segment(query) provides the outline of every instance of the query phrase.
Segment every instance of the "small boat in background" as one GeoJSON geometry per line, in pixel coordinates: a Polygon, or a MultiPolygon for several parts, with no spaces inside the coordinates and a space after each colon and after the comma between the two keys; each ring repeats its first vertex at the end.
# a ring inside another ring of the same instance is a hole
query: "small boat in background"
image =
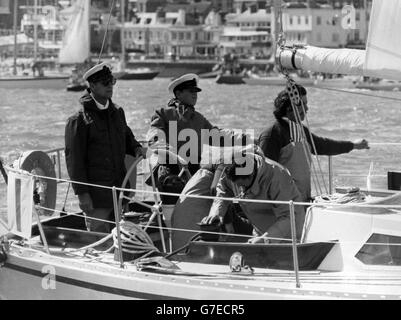
{"type": "Polygon", "coordinates": [[[216,83],[221,84],[243,84],[245,83],[243,79],[245,75],[245,70],[241,68],[237,56],[233,54],[226,54],[223,58],[223,62],[218,70],[220,71],[219,75],[216,78],[216,83]]]}
{"type": "Polygon", "coordinates": [[[151,80],[155,78],[159,73],[159,71],[150,69],[151,68],[139,68],[135,69],[125,69],[124,71],[120,71],[114,72],[113,73],[116,79],[127,80],[151,80]]]}
{"type": "Polygon", "coordinates": [[[215,71],[212,71],[199,74],[199,78],[204,79],[208,79],[215,78],[220,75],[221,71],[219,70],[215,71]]]}
{"type": "Polygon", "coordinates": [[[378,91],[397,91],[401,90],[401,81],[390,80],[384,79],[379,79],[381,80],[373,81],[366,81],[359,83],[357,83],[355,87],[358,89],[364,89],[378,91]]]}
{"type": "Polygon", "coordinates": [[[66,90],[68,91],[77,92],[82,91],[88,88],[88,86],[86,84],[82,83],[69,83],[67,86],[66,90]]]}
{"type": "Polygon", "coordinates": [[[220,63],[219,63],[215,65],[210,72],[206,72],[199,74],[199,78],[205,79],[210,78],[215,78],[221,74],[222,73],[222,69],[223,65],[220,63]]]}
{"type": "Polygon", "coordinates": [[[76,65],[76,67],[72,69],[68,84],[66,88],[67,91],[72,91],[76,92],[85,90],[88,87],[85,80],[83,78],[84,67],[79,65],[76,65]]]}
{"type": "Polygon", "coordinates": [[[221,74],[216,77],[216,83],[221,84],[245,84],[244,80],[244,76],[241,74],[221,74]]]}

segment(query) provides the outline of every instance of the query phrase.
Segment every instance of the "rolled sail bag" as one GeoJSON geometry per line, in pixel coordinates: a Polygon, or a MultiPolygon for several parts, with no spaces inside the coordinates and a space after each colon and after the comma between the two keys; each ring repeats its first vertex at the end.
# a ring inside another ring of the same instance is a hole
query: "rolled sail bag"
{"type": "Polygon", "coordinates": [[[35,177],[35,191],[39,194],[40,200],[40,207],[43,207],[38,211],[42,214],[47,215],[52,215],[56,206],[57,188],[57,181],[53,178],[56,178],[54,164],[48,154],[42,151],[25,151],[14,163],[14,168],[24,170],[40,177],[35,177]],[[48,177],[54,179],[47,179],[42,177],[48,177]]]}

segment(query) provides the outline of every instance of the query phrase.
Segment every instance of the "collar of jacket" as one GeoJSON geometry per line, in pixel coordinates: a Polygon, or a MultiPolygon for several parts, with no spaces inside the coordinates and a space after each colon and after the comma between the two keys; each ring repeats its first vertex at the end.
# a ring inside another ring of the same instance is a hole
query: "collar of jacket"
{"type": "Polygon", "coordinates": [[[252,184],[245,192],[245,195],[248,195],[248,198],[251,198],[260,194],[261,190],[266,187],[266,184],[271,180],[273,176],[273,172],[272,168],[276,166],[283,170],[287,170],[280,164],[270,159],[254,154],[253,155],[256,162],[256,168],[257,172],[252,184]]]}
{"type": "Polygon", "coordinates": [[[167,105],[168,107],[175,108],[179,116],[187,118],[185,117],[188,117],[184,115],[188,115],[191,119],[194,116],[195,110],[194,106],[192,106],[184,105],[181,101],[176,98],[174,98],[170,100],[167,105]]]}
{"type": "MultiPolygon", "coordinates": [[[[96,103],[92,97],[89,93],[86,93],[80,98],[80,102],[83,107],[87,110],[98,112],[102,111],[97,107],[96,103]]],[[[110,113],[113,113],[116,109],[115,105],[114,104],[110,98],[109,100],[109,104],[108,108],[110,111],[110,113]]]]}

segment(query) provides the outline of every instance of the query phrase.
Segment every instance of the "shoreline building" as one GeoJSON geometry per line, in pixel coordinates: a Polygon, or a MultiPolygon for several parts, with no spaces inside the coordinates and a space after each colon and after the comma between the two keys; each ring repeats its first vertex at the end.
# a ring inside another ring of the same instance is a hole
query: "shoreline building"
{"type": "Polygon", "coordinates": [[[256,7],[251,7],[245,11],[226,15],[226,24],[220,37],[220,49],[222,54],[228,54],[232,53],[237,55],[265,59],[270,57],[272,53],[271,21],[271,15],[268,9],[256,9],[256,7]]]}
{"type": "Polygon", "coordinates": [[[25,7],[27,11],[23,16],[21,22],[21,32],[25,33],[29,38],[36,39],[36,48],[34,47],[31,52],[26,52],[30,56],[36,56],[40,55],[44,57],[57,57],[62,44],[62,40],[64,31],[64,28],[60,22],[59,12],[55,6],[45,5],[47,6],[38,6],[35,13],[34,7],[25,7]],[[35,27],[36,29],[36,37],[35,34],[35,27]]]}
{"type": "Polygon", "coordinates": [[[138,12],[136,18],[124,23],[124,38],[126,51],[142,51],[146,56],[151,57],[162,58],[168,56],[172,57],[173,59],[181,57],[215,57],[218,53],[218,45],[222,28],[220,15],[210,8],[210,3],[205,10],[199,10],[199,6],[193,5],[186,6],[187,11],[181,7],[177,10],[169,5],[164,9],[161,8],[155,12],[138,12]]]}
{"type": "MultiPolygon", "coordinates": [[[[282,13],[283,29],[285,36],[287,45],[300,44],[331,48],[341,48],[345,47],[364,48],[366,42],[368,30],[368,25],[370,8],[354,8],[352,13],[344,14],[342,7],[334,8],[330,5],[315,5],[309,7],[302,3],[288,3],[282,13]],[[352,16],[350,21],[349,16],[352,16]]],[[[272,25],[274,35],[274,24],[272,25]]]]}

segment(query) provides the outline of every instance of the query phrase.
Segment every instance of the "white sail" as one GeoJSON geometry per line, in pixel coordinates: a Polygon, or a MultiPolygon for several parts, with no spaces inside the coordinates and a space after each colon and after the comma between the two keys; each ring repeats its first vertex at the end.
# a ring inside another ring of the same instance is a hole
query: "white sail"
{"type": "Polygon", "coordinates": [[[59,54],[59,63],[82,63],[89,57],[90,47],[89,24],[89,19],[90,1],[84,0],[77,0],[71,8],[66,9],[66,13],[68,16],[66,30],[63,41],[63,44],[59,54]]]}
{"type": "Polygon", "coordinates": [[[372,7],[367,44],[364,75],[397,80],[401,80],[401,38],[398,36],[401,29],[401,1],[397,0],[374,0],[372,7]]]}
{"type": "Polygon", "coordinates": [[[372,9],[366,50],[348,49],[330,49],[308,46],[294,50],[293,48],[283,50],[278,49],[277,57],[281,65],[288,70],[298,69],[307,71],[340,74],[367,76],[397,80],[401,80],[401,39],[396,36],[401,28],[401,1],[397,0],[373,0],[373,4],[372,9]]]}

